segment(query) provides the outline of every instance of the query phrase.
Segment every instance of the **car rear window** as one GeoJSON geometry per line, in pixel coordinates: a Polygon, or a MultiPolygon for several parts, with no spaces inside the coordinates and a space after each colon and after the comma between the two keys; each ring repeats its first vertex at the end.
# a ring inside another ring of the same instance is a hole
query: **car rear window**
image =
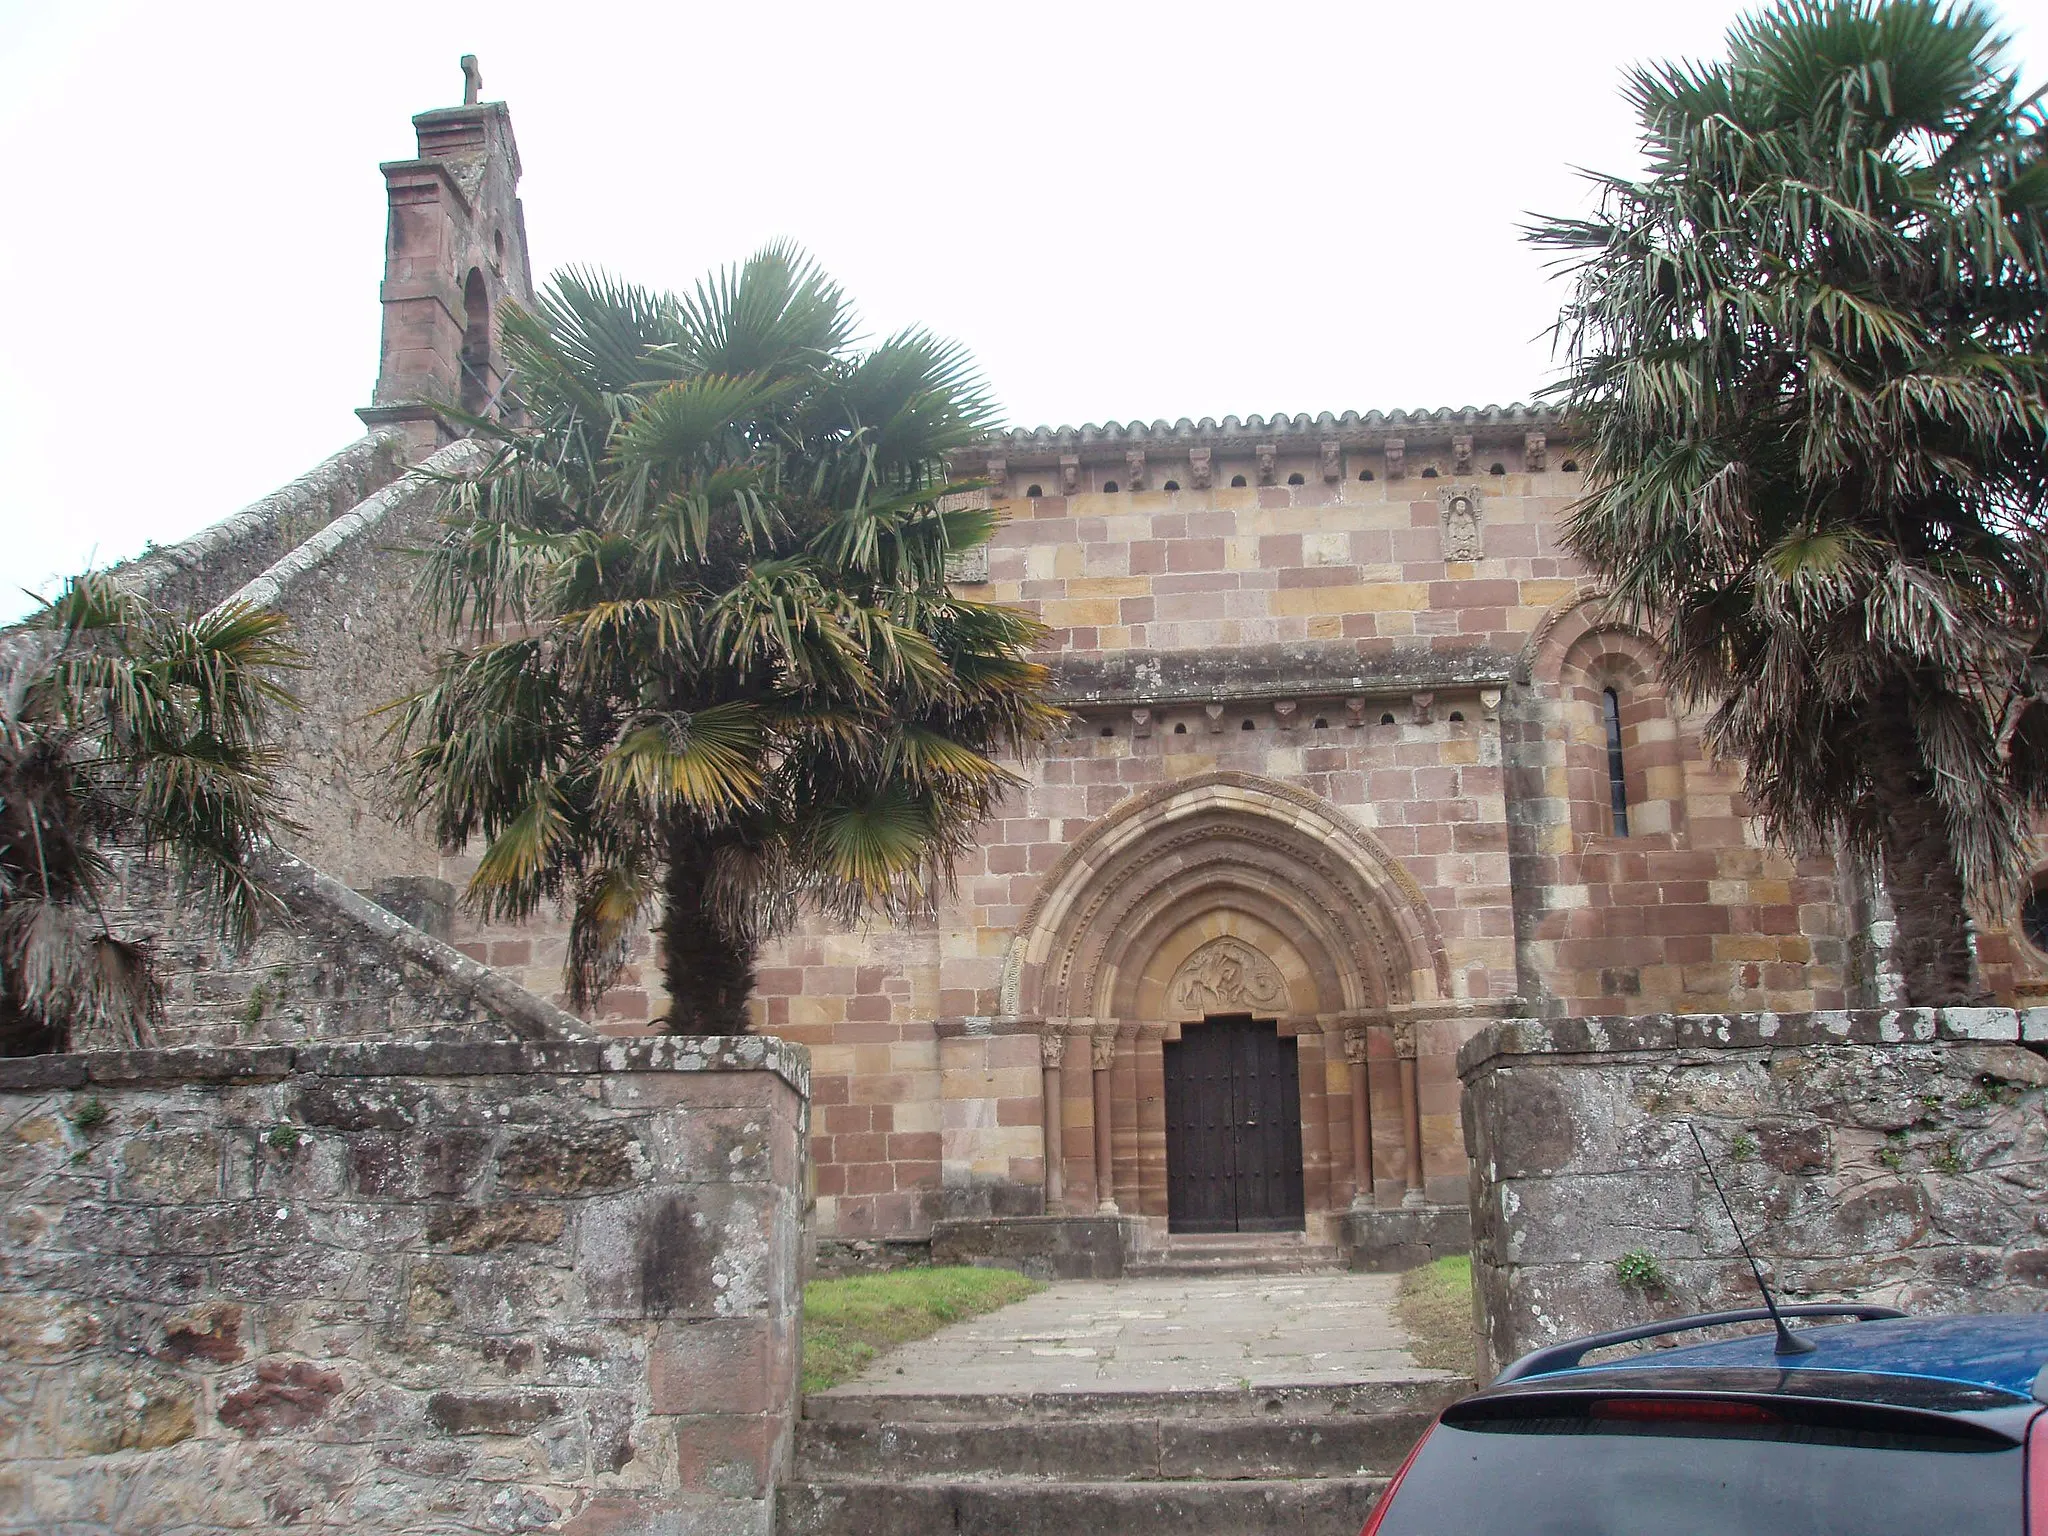
{"type": "Polygon", "coordinates": [[[1437,1426],[1423,1446],[1379,1528],[1379,1536],[1482,1532],[1490,1536],[1691,1536],[1912,1536],[2014,1534],[2022,1529],[2023,1451],[2004,1436],[1931,1416],[1710,1403],[1605,1402],[1493,1404],[1475,1416],[1437,1426]]]}

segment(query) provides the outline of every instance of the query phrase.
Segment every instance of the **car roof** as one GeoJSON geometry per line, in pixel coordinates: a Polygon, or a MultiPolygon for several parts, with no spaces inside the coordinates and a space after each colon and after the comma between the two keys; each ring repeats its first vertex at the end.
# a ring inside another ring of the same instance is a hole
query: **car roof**
{"type": "Polygon", "coordinates": [[[1561,1383],[1591,1373],[1670,1370],[1698,1371],[1719,1368],[1766,1369],[1788,1373],[1842,1373],[1917,1378],[1994,1388],[2023,1398],[2035,1395],[2036,1381],[2048,1364],[2048,1314],[2020,1313],[1893,1319],[1795,1329],[1799,1337],[1815,1345],[1813,1353],[1785,1356],[1774,1354],[1775,1335],[1769,1331],[1697,1345],[1653,1350],[1616,1360],[1525,1378],[1529,1382],[1561,1383]]]}

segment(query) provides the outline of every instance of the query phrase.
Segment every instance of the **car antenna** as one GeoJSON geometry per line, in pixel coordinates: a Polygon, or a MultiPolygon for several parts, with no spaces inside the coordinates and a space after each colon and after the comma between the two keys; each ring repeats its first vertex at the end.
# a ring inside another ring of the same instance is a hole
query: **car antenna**
{"type": "Polygon", "coordinates": [[[1721,1185],[1695,1125],[1688,1120],[1687,1125],[1701,1160],[1757,1284],[1776,1331],[1775,1354],[1781,1357],[1815,1352],[1816,1346],[1810,1341],[1796,1336],[1787,1326],[1721,1185]]]}

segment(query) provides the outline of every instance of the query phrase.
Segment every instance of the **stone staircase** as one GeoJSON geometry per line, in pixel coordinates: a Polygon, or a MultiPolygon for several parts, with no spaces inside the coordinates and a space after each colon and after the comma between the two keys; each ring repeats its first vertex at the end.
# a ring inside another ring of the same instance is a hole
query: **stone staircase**
{"type": "Polygon", "coordinates": [[[1340,1250],[1333,1245],[1311,1243],[1301,1231],[1262,1233],[1174,1234],[1140,1250],[1126,1262],[1125,1272],[1128,1277],[1166,1277],[1290,1275],[1336,1270],[1342,1267],[1340,1250]]]}
{"type": "Polygon", "coordinates": [[[1356,1536],[1381,1488],[1431,1418],[1466,1385],[1437,1376],[1258,1388],[1034,1392],[1021,1394],[834,1393],[810,1398],[798,1427],[794,1479],[780,1491],[778,1536],[1280,1536],[1356,1536]]]}

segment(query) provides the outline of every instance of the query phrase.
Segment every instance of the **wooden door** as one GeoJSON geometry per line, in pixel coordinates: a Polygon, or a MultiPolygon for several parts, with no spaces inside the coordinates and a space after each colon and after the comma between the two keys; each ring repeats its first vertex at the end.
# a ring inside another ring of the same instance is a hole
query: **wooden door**
{"type": "Polygon", "coordinates": [[[1185,1027],[1180,1041],[1164,1043],[1169,1230],[1179,1232],[1299,1230],[1303,1225],[1302,1156],[1296,1041],[1281,1038],[1273,1024],[1235,1015],[1185,1027]]]}

